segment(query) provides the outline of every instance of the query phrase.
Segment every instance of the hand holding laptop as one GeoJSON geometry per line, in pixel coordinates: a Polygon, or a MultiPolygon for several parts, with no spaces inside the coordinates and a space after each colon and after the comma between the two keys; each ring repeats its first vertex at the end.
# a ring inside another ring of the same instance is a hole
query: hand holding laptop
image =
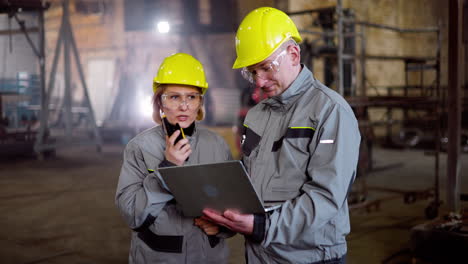
{"type": "Polygon", "coordinates": [[[203,216],[201,217],[194,218],[194,224],[199,227],[208,235],[215,235],[219,233],[219,225],[216,224],[212,221],[203,216]]]}
{"type": "Polygon", "coordinates": [[[226,227],[233,231],[248,235],[252,234],[254,222],[254,218],[253,214],[241,214],[232,210],[226,210],[222,215],[217,212],[209,209],[204,209],[203,211],[204,217],[213,222],[226,227]]]}

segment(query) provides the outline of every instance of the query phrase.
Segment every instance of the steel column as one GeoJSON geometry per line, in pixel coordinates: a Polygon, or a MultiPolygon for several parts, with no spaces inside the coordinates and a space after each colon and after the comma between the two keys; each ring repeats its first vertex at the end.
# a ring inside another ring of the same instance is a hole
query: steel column
{"type": "Polygon", "coordinates": [[[462,0],[449,0],[449,28],[448,71],[448,133],[447,178],[447,201],[450,212],[460,212],[460,188],[459,184],[461,160],[460,147],[461,125],[461,100],[462,96],[461,83],[461,64],[462,52],[461,48],[462,32],[462,0]]]}

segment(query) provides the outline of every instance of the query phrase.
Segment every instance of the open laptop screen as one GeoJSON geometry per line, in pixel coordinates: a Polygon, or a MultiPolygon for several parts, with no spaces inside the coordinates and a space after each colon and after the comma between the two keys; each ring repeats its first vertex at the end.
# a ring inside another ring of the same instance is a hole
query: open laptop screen
{"type": "Polygon", "coordinates": [[[163,179],[173,194],[178,205],[182,210],[184,215],[196,217],[202,215],[202,209],[207,208],[214,209],[221,213],[228,209],[236,210],[241,213],[262,213],[266,212],[262,202],[255,190],[243,165],[239,160],[214,163],[183,166],[168,167],[158,169],[163,179]]]}

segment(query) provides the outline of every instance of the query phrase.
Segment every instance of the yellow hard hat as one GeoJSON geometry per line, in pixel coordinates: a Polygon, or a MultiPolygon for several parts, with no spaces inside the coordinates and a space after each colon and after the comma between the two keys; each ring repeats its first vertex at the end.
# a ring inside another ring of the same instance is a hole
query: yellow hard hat
{"type": "Polygon", "coordinates": [[[277,9],[269,7],[263,7],[255,9],[244,18],[239,27],[236,36],[236,46],[237,58],[232,69],[236,69],[256,64],[266,59],[278,48],[285,42],[291,38],[299,44],[302,40],[294,23],[285,13],[277,9]]]}
{"type": "Polygon", "coordinates": [[[153,92],[156,92],[157,87],[161,84],[176,84],[189,85],[198,87],[202,89],[202,94],[205,94],[208,87],[203,66],[199,61],[192,56],[188,54],[182,53],[177,53],[170,56],[166,57],[160,66],[158,72],[156,76],[153,80],[153,92]]]}

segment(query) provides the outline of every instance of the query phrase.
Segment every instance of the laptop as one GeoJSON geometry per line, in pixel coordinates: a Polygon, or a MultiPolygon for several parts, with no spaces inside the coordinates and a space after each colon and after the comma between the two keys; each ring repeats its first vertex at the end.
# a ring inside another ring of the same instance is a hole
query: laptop
{"type": "Polygon", "coordinates": [[[171,191],[178,205],[185,216],[194,217],[201,216],[203,208],[208,208],[213,209],[221,213],[229,208],[245,214],[258,213],[264,213],[279,207],[280,205],[266,208],[254,188],[252,184],[245,168],[239,160],[214,163],[194,165],[180,166],[161,168],[158,169],[164,181],[171,191]]]}

